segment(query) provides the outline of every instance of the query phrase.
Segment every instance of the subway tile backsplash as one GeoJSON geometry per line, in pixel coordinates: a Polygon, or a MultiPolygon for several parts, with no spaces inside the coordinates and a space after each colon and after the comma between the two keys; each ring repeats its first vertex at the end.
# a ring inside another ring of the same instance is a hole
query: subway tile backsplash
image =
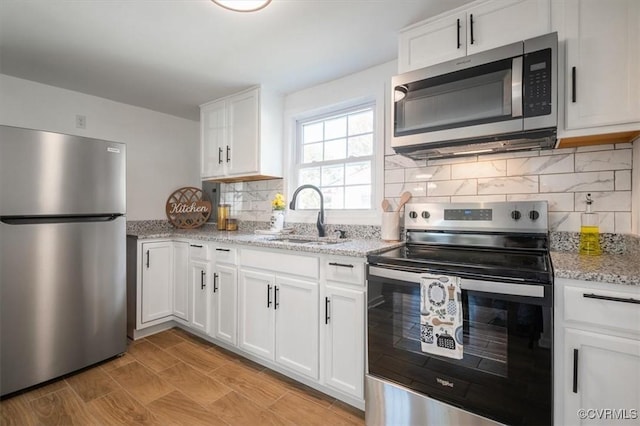
{"type": "Polygon", "coordinates": [[[619,144],[614,145],[601,145],[534,152],[496,154],[437,160],[413,160],[397,155],[386,155],[385,160],[385,196],[395,207],[402,191],[411,191],[414,202],[481,202],[535,200],[547,200],[549,204],[550,227],[552,231],[569,232],[578,232],[580,228],[580,214],[586,209],[585,196],[590,192],[594,200],[593,210],[599,213],[600,231],[604,233],[631,233],[631,192],[632,144],[619,144]]]}

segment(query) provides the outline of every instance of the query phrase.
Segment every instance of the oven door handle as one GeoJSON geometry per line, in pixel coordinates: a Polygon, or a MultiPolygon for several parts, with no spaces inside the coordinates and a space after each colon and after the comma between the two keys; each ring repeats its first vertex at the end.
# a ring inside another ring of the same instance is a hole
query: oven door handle
{"type": "MultiPolygon", "coordinates": [[[[461,278],[461,288],[464,290],[498,294],[504,295],[523,296],[540,298],[544,298],[544,285],[520,284],[504,283],[463,278],[461,278]]],[[[375,277],[387,278],[401,281],[419,283],[422,275],[421,273],[409,272],[400,270],[369,266],[369,275],[375,277]]]]}

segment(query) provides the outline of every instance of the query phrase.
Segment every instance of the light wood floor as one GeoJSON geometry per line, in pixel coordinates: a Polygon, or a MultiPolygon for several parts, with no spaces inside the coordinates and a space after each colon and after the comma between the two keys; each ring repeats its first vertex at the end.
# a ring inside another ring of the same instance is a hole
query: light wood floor
{"type": "Polygon", "coordinates": [[[0,425],[164,425],[364,425],[363,412],[261,366],[211,344],[179,329],[173,329],[131,343],[125,355],[95,367],[0,402],[0,425]]]}

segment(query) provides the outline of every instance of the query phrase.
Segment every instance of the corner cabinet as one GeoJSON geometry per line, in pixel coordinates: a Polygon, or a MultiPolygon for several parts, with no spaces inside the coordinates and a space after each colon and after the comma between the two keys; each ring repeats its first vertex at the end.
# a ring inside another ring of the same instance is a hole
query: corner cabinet
{"type": "Polygon", "coordinates": [[[636,122],[635,130],[640,128],[640,2],[633,0],[602,1],[598,0],[565,0],[560,4],[565,7],[558,12],[565,18],[559,23],[565,34],[566,62],[565,74],[566,78],[566,118],[565,129],[571,130],[636,122]]]}
{"type": "Polygon", "coordinates": [[[282,131],[283,117],[283,96],[262,87],[255,87],[248,90],[214,101],[201,105],[201,176],[203,180],[233,181],[238,180],[252,180],[282,177],[283,135],[282,131]]]}
{"type": "Polygon", "coordinates": [[[602,283],[556,279],[556,308],[555,391],[555,423],[564,425],[601,424],[617,423],[624,419],[637,421],[640,397],[640,303],[640,289],[636,286],[625,286],[602,283]]]}
{"type": "Polygon", "coordinates": [[[548,33],[551,29],[550,0],[485,0],[475,2],[404,29],[399,35],[398,72],[402,73],[487,50],[548,33]]]}

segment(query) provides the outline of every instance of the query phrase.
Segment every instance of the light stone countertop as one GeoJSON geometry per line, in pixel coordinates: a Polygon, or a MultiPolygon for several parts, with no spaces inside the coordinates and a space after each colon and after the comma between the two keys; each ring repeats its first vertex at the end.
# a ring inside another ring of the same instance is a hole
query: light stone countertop
{"type": "MultiPolygon", "coordinates": [[[[332,255],[358,257],[365,257],[370,254],[378,253],[402,246],[404,242],[388,242],[372,239],[355,239],[347,238],[343,240],[331,238],[324,238],[325,241],[335,241],[339,243],[322,245],[311,242],[306,244],[294,243],[283,241],[272,241],[277,236],[233,231],[217,231],[207,227],[191,230],[169,229],[143,229],[137,230],[129,229],[126,235],[140,239],[156,239],[160,238],[175,239],[187,239],[246,245],[258,247],[273,248],[332,255]]],[[[319,240],[317,237],[304,235],[288,235],[292,237],[319,240]]],[[[282,234],[282,239],[288,236],[282,234]]]]}
{"type": "Polygon", "coordinates": [[[603,254],[599,256],[590,256],[580,255],[574,252],[560,252],[552,251],[551,256],[555,277],[560,278],[628,285],[640,285],[640,253],[636,252],[632,252],[624,254],[603,254]]]}

